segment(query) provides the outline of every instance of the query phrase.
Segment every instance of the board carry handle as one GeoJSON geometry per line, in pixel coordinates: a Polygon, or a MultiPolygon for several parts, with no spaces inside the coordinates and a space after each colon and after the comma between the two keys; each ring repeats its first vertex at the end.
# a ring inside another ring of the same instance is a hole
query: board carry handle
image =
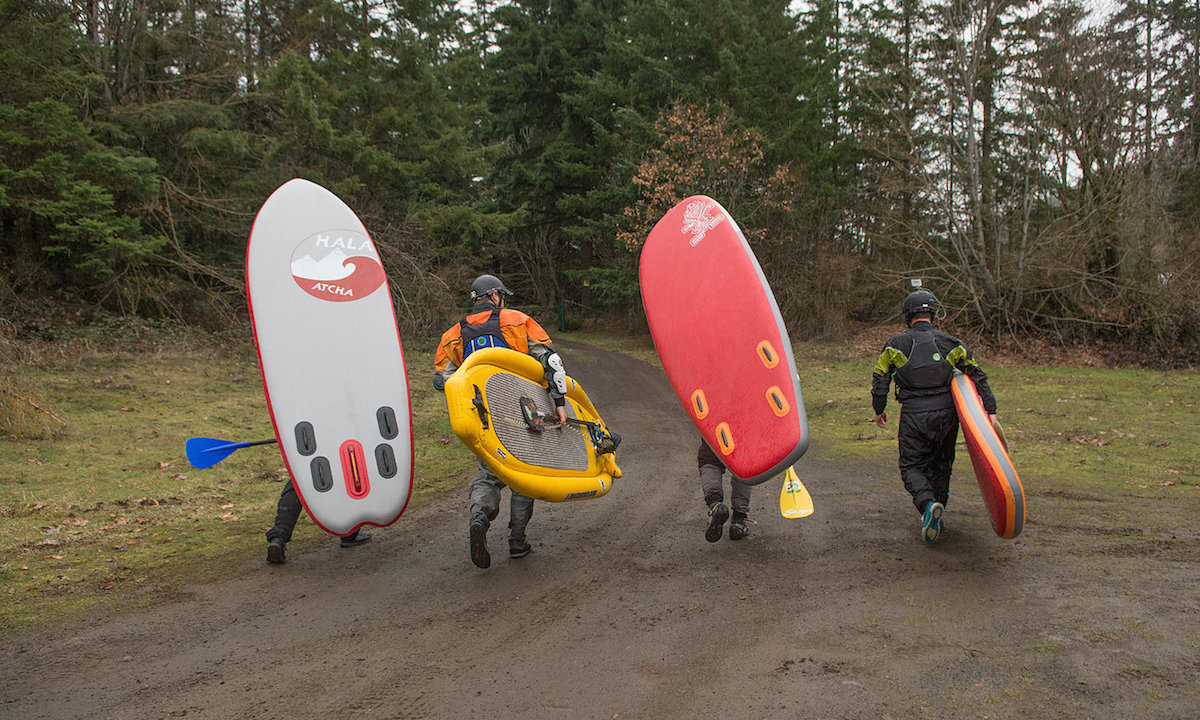
{"type": "Polygon", "coordinates": [[[488,417],[488,411],[482,397],[482,394],[478,385],[473,385],[475,393],[472,403],[479,415],[482,428],[485,430],[489,428],[488,417]]]}

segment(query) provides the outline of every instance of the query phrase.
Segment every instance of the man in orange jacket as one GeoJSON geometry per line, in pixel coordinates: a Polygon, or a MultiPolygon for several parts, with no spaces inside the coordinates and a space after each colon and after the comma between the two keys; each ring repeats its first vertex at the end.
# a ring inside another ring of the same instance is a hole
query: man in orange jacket
{"type": "MultiPolygon", "coordinates": [[[[505,297],[512,294],[499,279],[491,275],[481,275],[471,285],[472,308],[462,320],[443,333],[435,355],[434,386],[441,391],[446,380],[473,351],[488,347],[505,347],[529,354],[543,364],[560,423],[565,425],[567,418],[565,407],[566,377],[560,358],[553,348],[550,337],[535,320],[523,312],[505,307],[505,297]]],[[[478,458],[478,472],[468,485],[470,508],[470,558],[477,567],[488,568],[491,560],[486,543],[486,532],[498,513],[501,491],[506,485],[478,458]]],[[[525,537],[525,530],[533,511],[534,500],[510,488],[509,557],[515,559],[529,555],[531,548],[525,537]]]]}

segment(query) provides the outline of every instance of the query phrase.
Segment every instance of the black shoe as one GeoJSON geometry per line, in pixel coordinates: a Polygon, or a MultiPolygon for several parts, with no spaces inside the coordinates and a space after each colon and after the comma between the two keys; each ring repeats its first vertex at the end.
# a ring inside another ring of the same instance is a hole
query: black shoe
{"type": "Polygon", "coordinates": [[[731,523],[729,529],[729,538],[734,541],[741,540],[749,536],[750,532],[746,524],[745,518],[735,518],[731,523]]]}
{"type": "Polygon", "coordinates": [[[487,526],[479,521],[474,521],[470,526],[470,556],[473,563],[479,568],[484,569],[489,568],[491,559],[486,544],[486,538],[487,526]]]}
{"type": "Polygon", "coordinates": [[[509,558],[514,559],[523,558],[531,553],[531,546],[527,541],[523,541],[517,545],[510,544],[509,549],[509,558]]]}
{"type": "Polygon", "coordinates": [[[718,542],[722,536],[724,523],[728,520],[730,514],[727,506],[722,502],[715,502],[710,506],[709,513],[709,524],[705,533],[705,538],[708,542],[713,543],[718,542]]]}
{"type": "Polygon", "coordinates": [[[286,562],[285,555],[285,544],[283,540],[279,538],[273,538],[269,543],[267,553],[267,559],[268,563],[281,564],[286,562]]]}
{"type": "Polygon", "coordinates": [[[340,547],[344,548],[355,547],[369,541],[372,536],[370,532],[366,530],[360,530],[349,536],[342,537],[340,543],[340,547]]]}

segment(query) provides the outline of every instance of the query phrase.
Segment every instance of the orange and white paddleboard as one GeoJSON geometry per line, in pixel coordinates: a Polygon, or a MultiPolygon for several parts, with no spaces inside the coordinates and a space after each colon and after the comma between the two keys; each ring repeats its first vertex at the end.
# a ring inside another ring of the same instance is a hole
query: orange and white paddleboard
{"type": "Polygon", "coordinates": [[[253,329],[269,410],[283,456],[299,498],[316,524],[334,535],[347,535],[367,524],[382,526],[393,523],[402,513],[412,492],[413,452],[410,403],[403,354],[386,276],[374,244],[358,217],[343,201],[320,185],[294,178],[277,189],[261,207],[251,231],[246,259],[246,281],[253,329]]]}

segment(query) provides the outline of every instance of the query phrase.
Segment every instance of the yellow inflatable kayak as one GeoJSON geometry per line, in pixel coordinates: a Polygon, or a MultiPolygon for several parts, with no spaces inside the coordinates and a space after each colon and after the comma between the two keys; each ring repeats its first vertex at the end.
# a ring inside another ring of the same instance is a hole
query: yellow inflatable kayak
{"type": "Polygon", "coordinates": [[[488,348],[474,351],[446,381],[445,392],[452,429],[462,442],[510,487],[534,499],[555,502],[603,497],[622,474],[615,461],[616,442],[581,386],[570,377],[566,394],[568,423],[558,427],[553,402],[545,385],[542,365],[531,356],[506,348],[488,348]]]}

